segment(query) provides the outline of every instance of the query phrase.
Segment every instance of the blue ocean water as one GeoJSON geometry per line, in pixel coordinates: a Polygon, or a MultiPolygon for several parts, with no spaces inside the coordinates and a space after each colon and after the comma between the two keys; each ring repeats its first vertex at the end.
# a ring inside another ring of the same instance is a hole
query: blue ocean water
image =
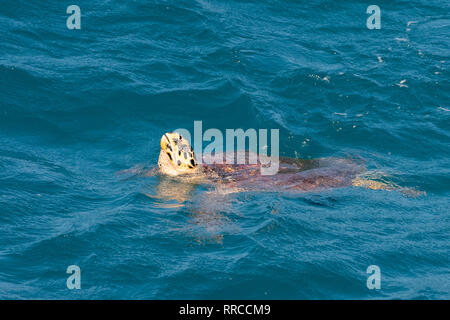
{"type": "Polygon", "coordinates": [[[380,1],[301,1],[273,0],[211,1],[205,0],[65,1],[2,1],[0,12],[0,299],[9,299],[353,299],[450,299],[450,200],[450,78],[450,2],[442,0],[380,1]],[[421,192],[413,196],[394,191],[350,187],[298,194],[243,192],[215,198],[200,187],[180,204],[150,197],[161,185],[159,177],[139,174],[156,165],[161,134],[179,128],[192,129],[194,120],[203,120],[203,128],[279,128],[281,155],[305,158],[350,156],[365,159],[369,169],[384,173],[395,184],[421,192]],[[366,27],[367,7],[376,3],[381,9],[381,30],[370,30],[366,27]],[[81,8],[81,30],[68,30],[66,7],[74,3],[81,8]],[[81,270],[81,290],[69,290],[66,285],[68,265],[78,265],[81,270]],[[368,265],[381,267],[381,290],[369,290],[366,285],[368,265]]]}

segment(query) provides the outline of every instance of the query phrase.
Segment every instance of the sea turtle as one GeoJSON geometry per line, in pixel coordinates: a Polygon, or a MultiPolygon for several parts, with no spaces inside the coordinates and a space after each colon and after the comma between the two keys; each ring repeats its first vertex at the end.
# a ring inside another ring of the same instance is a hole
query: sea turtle
{"type": "MultiPolygon", "coordinates": [[[[226,154],[215,155],[215,162],[210,155],[204,155],[200,164],[189,142],[184,137],[177,133],[167,133],[162,136],[160,143],[161,148],[158,161],[158,167],[144,172],[146,176],[158,176],[158,182],[154,191],[150,193],[144,192],[147,196],[155,200],[152,205],[159,207],[171,209],[176,208],[187,208],[189,223],[180,229],[187,233],[200,243],[213,242],[221,243],[225,233],[240,232],[238,226],[232,222],[234,207],[242,205],[242,199],[238,193],[250,191],[263,191],[288,193],[293,194],[339,187],[354,186],[371,189],[398,190],[406,194],[415,196],[421,194],[411,189],[402,188],[386,179],[385,175],[377,171],[366,170],[365,165],[360,161],[342,158],[327,158],[308,160],[283,157],[279,158],[279,169],[276,175],[262,175],[260,169],[262,164],[258,157],[257,164],[226,164],[226,154]]],[[[130,171],[139,175],[143,170],[139,168],[130,171]]],[[[278,210],[275,205],[271,210],[270,214],[276,214],[278,210]]],[[[244,153],[248,160],[249,152],[244,153]]],[[[240,152],[234,152],[235,156],[240,152]]]]}
{"type": "MultiPolygon", "coordinates": [[[[161,148],[158,163],[159,173],[180,179],[186,183],[179,184],[177,188],[168,188],[163,184],[159,186],[159,191],[167,195],[167,190],[171,189],[174,194],[172,198],[181,200],[191,191],[191,187],[198,184],[213,185],[225,193],[244,191],[294,191],[299,192],[349,186],[359,186],[371,189],[382,189],[389,190],[397,188],[393,184],[371,179],[363,175],[367,172],[364,165],[353,160],[344,158],[298,159],[283,157],[279,157],[279,171],[273,175],[262,175],[260,170],[262,165],[258,155],[256,164],[230,164],[226,162],[226,154],[210,155],[203,155],[203,161],[200,165],[188,140],[178,133],[167,133],[162,136],[160,143],[161,148]]],[[[244,151],[244,156],[248,161],[250,153],[244,151]]],[[[235,157],[242,151],[235,151],[235,157]]]]}

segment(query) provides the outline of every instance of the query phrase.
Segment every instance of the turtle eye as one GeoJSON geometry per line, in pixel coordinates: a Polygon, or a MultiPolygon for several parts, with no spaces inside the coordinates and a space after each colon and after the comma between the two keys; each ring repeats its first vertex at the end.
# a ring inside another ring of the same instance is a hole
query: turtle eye
{"type": "Polygon", "coordinates": [[[172,161],[172,157],[170,153],[167,153],[168,156],[171,161],[172,161]]]}

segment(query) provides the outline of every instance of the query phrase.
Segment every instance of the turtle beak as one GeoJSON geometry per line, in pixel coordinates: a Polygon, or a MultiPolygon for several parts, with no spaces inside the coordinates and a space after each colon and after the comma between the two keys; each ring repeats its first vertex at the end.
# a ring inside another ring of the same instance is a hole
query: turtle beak
{"type": "Polygon", "coordinates": [[[169,138],[165,133],[161,139],[160,144],[161,149],[166,152],[171,151],[173,150],[170,139],[169,138]]]}
{"type": "Polygon", "coordinates": [[[172,163],[173,161],[173,152],[174,148],[172,147],[172,143],[167,134],[167,133],[162,136],[160,143],[161,151],[165,153],[170,160],[172,163]]]}

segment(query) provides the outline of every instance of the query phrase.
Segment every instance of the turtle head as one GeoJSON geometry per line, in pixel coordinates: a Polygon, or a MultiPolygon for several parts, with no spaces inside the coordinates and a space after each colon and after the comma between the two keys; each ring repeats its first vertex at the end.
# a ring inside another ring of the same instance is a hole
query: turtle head
{"type": "Polygon", "coordinates": [[[159,170],[163,173],[173,176],[184,174],[194,173],[198,171],[198,165],[192,148],[188,140],[187,140],[177,133],[167,133],[162,136],[160,144],[161,149],[158,162],[159,170]]]}

